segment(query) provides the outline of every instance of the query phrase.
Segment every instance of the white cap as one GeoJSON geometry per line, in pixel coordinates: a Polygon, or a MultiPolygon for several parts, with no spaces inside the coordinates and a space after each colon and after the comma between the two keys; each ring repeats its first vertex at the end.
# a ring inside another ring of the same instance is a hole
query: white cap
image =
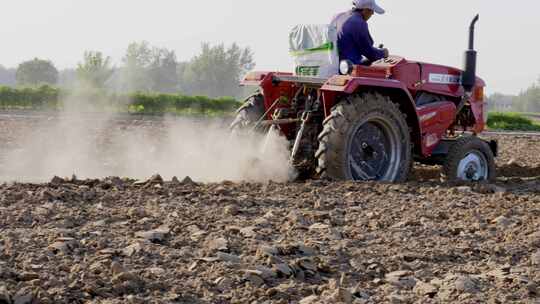
{"type": "Polygon", "coordinates": [[[354,0],[353,3],[354,7],[357,9],[363,9],[365,8],[373,10],[375,13],[380,14],[384,14],[385,12],[385,10],[383,8],[376,4],[375,0],[354,0]]]}

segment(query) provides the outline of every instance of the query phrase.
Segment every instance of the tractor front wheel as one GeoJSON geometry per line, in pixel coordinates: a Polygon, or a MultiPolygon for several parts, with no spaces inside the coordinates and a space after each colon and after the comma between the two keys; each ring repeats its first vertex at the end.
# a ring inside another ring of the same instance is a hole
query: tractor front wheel
{"type": "Polygon", "coordinates": [[[487,143],[475,136],[467,136],[457,139],[451,146],[443,166],[442,176],[444,180],[452,182],[468,182],[493,181],[496,176],[496,167],[494,159],[494,155],[491,149],[487,143]]]}
{"type": "Polygon", "coordinates": [[[331,114],[324,122],[323,132],[319,136],[319,149],[316,155],[318,159],[318,172],[322,178],[340,180],[402,182],[407,179],[411,166],[412,159],[411,142],[409,130],[405,116],[396,104],[391,101],[389,97],[378,94],[368,93],[349,97],[334,107],[331,114]]]}

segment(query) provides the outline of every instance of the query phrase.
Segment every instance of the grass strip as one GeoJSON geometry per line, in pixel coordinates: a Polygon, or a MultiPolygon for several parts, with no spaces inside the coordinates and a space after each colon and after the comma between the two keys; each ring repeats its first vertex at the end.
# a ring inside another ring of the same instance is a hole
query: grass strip
{"type": "Polygon", "coordinates": [[[517,113],[509,113],[493,112],[489,113],[488,120],[488,127],[493,130],[519,131],[536,131],[540,132],[540,124],[528,118],[521,114],[517,113]]]}
{"type": "Polygon", "coordinates": [[[65,108],[110,112],[158,115],[162,114],[206,116],[218,116],[231,114],[242,104],[232,97],[211,98],[204,96],[187,96],[179,94],[138,93],[126,94],[112,94],[105,91],[92,89],[88,90],[68,91],[48,86],[43,86],[35,88],[22,88],[0,87],[0,109],[5,110],[61,110],[65,108]]]}

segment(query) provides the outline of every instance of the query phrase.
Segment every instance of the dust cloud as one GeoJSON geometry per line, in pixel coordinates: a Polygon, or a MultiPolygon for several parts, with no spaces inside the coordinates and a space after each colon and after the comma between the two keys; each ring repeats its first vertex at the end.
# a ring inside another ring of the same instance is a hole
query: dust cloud
{"type": "Polygon", "coordinates": [[[65,110],[52,119],[43,123],[20,136],[15,148],[7,152],[0,176],[0,181],[35,182],[49,181],[53,176],[70,177],[75,174],[78,178],[103,178],[109,176],[125,177],[143,180],[157,173],[168,180],[174,176],[181,179],[187,175],[197,182],[245,181],[260,182],[272,181],[285,182],[293,176],[293,171],[288,164],[289,153],[286,140],[276,134],[270,136],[264,149],[265,136],[258,134],[232,136],[224,120],[196,119],[170,117],[148,120],[133,120],[117,114],[100,112],[88,115],[93,110],[83,98],[78,97],[69,97],[64,100],[65,110]]]}

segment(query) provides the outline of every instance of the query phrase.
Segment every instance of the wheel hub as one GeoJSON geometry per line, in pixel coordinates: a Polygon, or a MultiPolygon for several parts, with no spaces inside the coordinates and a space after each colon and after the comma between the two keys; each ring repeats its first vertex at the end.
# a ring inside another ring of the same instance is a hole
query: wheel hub
{"type": "Polygon", "coordinates": [[[368,121],[359,127],[354,134],[351,143],[349,164],[351,172],[355,180],[382,180],[387,174],[391,165],[392,152],[395,147],[395,141],[393,141],[385,124],[375,121],[368,121]]]}
{"type": "Polygon", "coordinates": [[[458,166],[458,170],[457,175],[459,179],[466,181],[477,181],[486,180],[488,177],[488,163],[486,157],[481,152],[477,151],[471,151],[465,155],[465,156],[460,162],[458,166]]]}
{"type": "Polygon", "coordinates": [[[366,158],[371,159],[373,159],[377,154],[374,149],[374,148],[370,146],[367,142],[363,142],[365,143],[362,143],[362,151],[366,158]]]}

